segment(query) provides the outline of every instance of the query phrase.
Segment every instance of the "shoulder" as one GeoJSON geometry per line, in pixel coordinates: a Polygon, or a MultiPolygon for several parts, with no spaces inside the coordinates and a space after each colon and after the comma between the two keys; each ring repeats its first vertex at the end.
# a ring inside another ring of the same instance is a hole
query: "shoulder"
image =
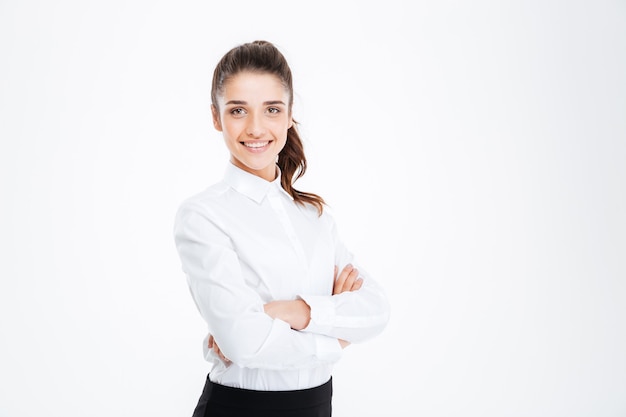
{"type": "Polygon", "coordinates": [[[203,216],[209,215],[215,208],[215,207],[220,205],[220,201],[224,200],[229,191],[229,187],[225,182],[221,181],[210,186],[203,190],[184,199],[179,205],[176,214],[176,222],[179,222],[185,218],[192,214],[199,214],[203,216]]]}
{"type": "Polygon", "coordinates": [[[223,180],[208,187],[203,190],[184,199],[179,206],[179,209],[193,207],[209,206],[218,202],[227,194],[230,188],[223,180]]]}
{"type": "Polygon", "coordinates": [[[328,221],[330,221],[334,222],[335,216],[335,212],[332,206],[325,204],[324,207],[322,215],[320,216],[328,221]]]}
{"type": "Polygon", "coordinates": [[[336,229],[335,215],[333,210],[331,206],[325,205],[323,209],[323,211],[321,215],[319,215],[319,221],[326,227],[330,229],[336,229]]]}
{"type": "Polygon", "coordinates": [[[222,181],[208,187],[204,190],[188,197],[181,202],[175,214],[173,229],[176,242],[187,241],[201,242],[210,237],[214,238],[223,234],[227,233],[228,226],[232,221],[229,216],[228,211],[224,202],[228,200],[230,187],[222,181]]]}

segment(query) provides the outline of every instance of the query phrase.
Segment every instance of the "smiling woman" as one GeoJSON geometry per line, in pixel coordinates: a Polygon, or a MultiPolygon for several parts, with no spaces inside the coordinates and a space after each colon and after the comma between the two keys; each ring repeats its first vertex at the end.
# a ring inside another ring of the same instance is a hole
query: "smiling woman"
{"type": "Polygon", "coordinates": [[[288,91],[275,75],[245,71],[233,76],[224,87],[223,95],[217,97],[217,103],[212,106],[214,128],[223,133],[224,139],[231,155],[231,161],[235,166],[269,181],[274,180],[276,175],[275,163],[287,140],[287,131],[294,125],[287,104],[290,100],[288,91]]]}
{"type": "Polygon", "coordinates": [[[293,96],[291,72],[283,55],[268,41],[256,41],[235,47],[221,59],[214,71],[211,106],[214,126],[222,135],[231,156],[223,180],[184,201],[177,213],[174,234],[176,245],[193,299],[208,328],[203,344],[205,357],[212,365],[193,416],[331,416],[332,368],[349,345],[372,339],[386,327],[389,317],[389,304],[383,288],[361,267],[339,237],[333,218],[324,208],[324,200],[316,194],[296,190],[292,183],[306,171],[306,161],[301,140],[292,116],[293,96]]]}

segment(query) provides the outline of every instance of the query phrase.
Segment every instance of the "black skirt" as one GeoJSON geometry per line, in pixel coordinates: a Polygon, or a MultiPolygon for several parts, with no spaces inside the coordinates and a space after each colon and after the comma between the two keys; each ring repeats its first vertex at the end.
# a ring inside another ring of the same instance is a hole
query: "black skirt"
{"type": "Polygon", "coordinates": [[[332,395],[332,378],[326,383],[318,387],[308,389],[288,391],[266,391],[252,390],[229,387],[211,382],[207,375],[205,386],[192,417],[318,417],[330,417],[332,409],[331,405],[332,395]]]}

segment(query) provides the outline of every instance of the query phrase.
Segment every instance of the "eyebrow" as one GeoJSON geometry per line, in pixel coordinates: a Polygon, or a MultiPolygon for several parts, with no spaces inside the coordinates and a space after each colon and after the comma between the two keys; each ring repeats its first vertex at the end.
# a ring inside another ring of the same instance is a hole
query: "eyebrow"
{"type": "MultiPolygon", "coordinates": [[[[244,105],[249,104],[245,101],[241,100],[230,100],[224,104],[229,105],[244,105]]],[[[263,105],[276,105],[280,104],[282,105],[286,105],[283,101],[279,100],[271,100],[263,102],[263,105]]]]}

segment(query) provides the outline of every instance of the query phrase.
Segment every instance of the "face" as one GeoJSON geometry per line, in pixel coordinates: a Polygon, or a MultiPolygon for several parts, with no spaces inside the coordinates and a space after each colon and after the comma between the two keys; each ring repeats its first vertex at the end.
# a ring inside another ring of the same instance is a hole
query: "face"
{"type": "Polygon", "coordinates": [[[288,129],[293,125],[289,107],[289,94],[276,75],[264,73],[241,72],[237,74],[225,83],[223,95],[217,98],[218,108],[212,107],[214,127],[222,133],[231,157],[231,161],[235,166],[269,181],[276,179],[276,159],[286,142],[288,129]]]}

